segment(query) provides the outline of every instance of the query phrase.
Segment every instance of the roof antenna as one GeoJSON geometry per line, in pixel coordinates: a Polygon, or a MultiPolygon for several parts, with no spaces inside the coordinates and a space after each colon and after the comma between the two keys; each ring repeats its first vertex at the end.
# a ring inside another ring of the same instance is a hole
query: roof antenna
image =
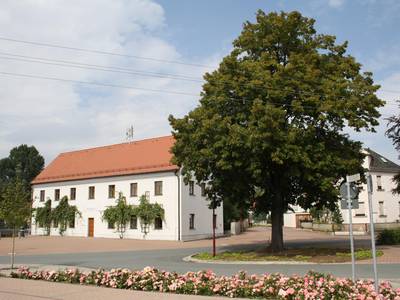
{"type": "Polygon", "coordinates": [[[132,124],[128,129],[127,127],[126,134],[126,140],[127,142],[131,142],[133,141],[134,129],[132,124]]]}

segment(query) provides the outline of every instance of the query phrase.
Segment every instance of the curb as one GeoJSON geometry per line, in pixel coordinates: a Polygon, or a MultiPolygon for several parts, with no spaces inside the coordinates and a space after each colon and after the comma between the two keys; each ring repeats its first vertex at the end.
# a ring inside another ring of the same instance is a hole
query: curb
{"type": "Polygon", "coordinates": [[[194,253],[194,254],[184,257],[182,260],[186,262],[200,263],[215,264],[219,264],[240,265],[315,265],[319,263],[312,262],[290,261],[235,261],[213,260],[202,260],[192,257],[197,254],[199,253],[194,253]]]}

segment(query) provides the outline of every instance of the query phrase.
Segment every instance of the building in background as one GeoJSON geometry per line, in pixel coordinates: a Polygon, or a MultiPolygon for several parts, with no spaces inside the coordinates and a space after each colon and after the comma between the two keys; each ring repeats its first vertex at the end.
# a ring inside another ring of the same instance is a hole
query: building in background
{"type": "MultiPolygon", "coordinates": [[[[109,206],[115,205],[119,192],[123,193],[129,204],[138,205],[140,196],[146,195],[152,203],[156,202],[162,205],[165,211],[164,220],[155,220],[145,239],[166,240],[189,240],[207,238],[212,235],[212,211],[208,207],[208,202],[205,197],[204,186],[200,186],[193,182],[189,182],[186,186],[180,173],[179,167],[170,162],[172,156],[170,150],[174,142],[173,136],[162,137],[89,149],[63,153],[56,157],[32,182],[33,198],[33,208],[43,206],[46,201],[50,199],[53,207],[57,206],[63,196],[67,196],[70,205],[75,205],[81,213],[81,217],[75,219],[64,234],[68,236],[81,236],[118,238],[118,234],[112,225],[102,220],[102,212],[109,206]]],[[[137,218],[133,217],[127,227],[124,238],[142,239],[144,235],[141,230],[140,222],[137,218]]],[[[216,209],[216,235],[223,235],[223,211],[222,205],[216,209]]],[[[38,235],[44,234],[44,230],[32,220],[32,235],[38,235]]],[[[51,228],[51,235],[58,235],[58,228],[51,228]]]]}
{"type": "MultiPolygon", "coordinates": [[[[400,223],[400,195],[393,194],[392,190],[395,186],[393,180],[393,176],[400,172],[400,166],[381,155],[370,149],[364,149],[366,156],[363,166],[372,176],[373,187],[372,202],[375,223],[400,223]]],[[[360,228],[369,226],[369,215],[368,194],[366,184],[360,185],[359,202],[359,209],[352,209],[352,220],[354,224],[361,224],[360,228]]],[[[293,207],[294,212],[287,212],[284,216],[284,226],[289,227],[295,227],[299,228],[302,221],[307,221],[311,219],[310,214],[299,207],[293,207]]],[[[348,211],[340,209],[345,224],[349,223],[348,211]]]]}

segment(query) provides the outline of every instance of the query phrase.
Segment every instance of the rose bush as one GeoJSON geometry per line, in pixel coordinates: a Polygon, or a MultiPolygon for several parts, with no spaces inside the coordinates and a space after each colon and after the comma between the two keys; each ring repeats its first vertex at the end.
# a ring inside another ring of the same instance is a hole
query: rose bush
{"type": "Polygon", "coordinates": [[[22,267],[10,274],[14,278],[40,280],[102,286],[114,288],[175,293],[180,294],[211,295],[217,295],[231,297],[261,298],[268,299],[356,299],[364,300],[383,299],[400,300],[400,289],[395,289],[387,282],[380,283],[379,293],[375,292],[373,282],[368,280],[362,280],[354,281],[314,272],[310,272],[303,276],[285,276],[281,274],[247,275],[244,271],[232,276],[218,276],[211,271],[188,272],[182,275],[174,272],[161,271],[151,267],[147,267],[142,270],[136,271],[125,269],[113,269],[109,271],[101,269],[87,273],[81,272],[77,269],[68,269],[61,271],[32,271],[26,267],[22,267]]]}

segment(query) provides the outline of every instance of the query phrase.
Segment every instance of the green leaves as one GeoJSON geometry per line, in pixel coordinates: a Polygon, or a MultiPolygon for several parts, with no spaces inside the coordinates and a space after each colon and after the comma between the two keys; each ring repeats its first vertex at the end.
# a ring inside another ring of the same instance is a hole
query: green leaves
{"type": "Polygon", "coordinates": [[[150,203],[148,199],[146,199],[146,196],[142,195],[140,198],[140,205],[135,207],[133,213],[139,218],[141,223],[147,224],[149,225],[154,223],[154,220],[158,217],[159,217],[164,220],[164,210],[160,204],[156,203],[150,203]]]}
{"type": "Polygon", "coordinates": [[[110,206],[105,209],[102,216],[103,220],[105,220],[109,223],[114,225],[121,238],[122,239],[125,232],[127,223],[130,221],[131,217],[135,215],[135,211],[132,205],[127,204],[125,195],[124,197],[121,191],[119,195],[115,206],[110,206]]]}
{"type": "Polygon", "coordinates": [[[15,179],[8,183],[5,188],[0,200],[0,219],[3,219],[7,225],[11,228],[17,228],[26,225],[29,220],[31,213],[30,195],[25,189],[24,183],[19,179],[15,179]]]}
{"type": "Polygon", "coordinates": [[[67,228],[68,224],[74,221],[76,216],[81,216],[81,214],[77,208],[78,207],[69,205],[67,196],[64,196],[60,201],[60,203],[52,210],[51,214],[51,218],[53,222],[53,223],[58,224],[59,231],[60,235],[63,235],[67,228]]]}
{"type": "Polygon", "coordinates": [[[37,207],[34,211],[34,215],[36,224],[40,227],[46,228],[45,229],[45,231],[48,236],[50,233],[52,221],[52,217],[51,200],[47,200],[44,206],[42,207],[37,207]]]}
{"type": "MultiPolygon", "coordinates": [[[[290,205],[299,205],[305,208],[325,206],[334,209],[338,196],[336,184],[346,173],[363,173],[362,164],[361,143],[350,140],[343,130],[346,126],[356,130],[374,131],[380,115],[378,109],[385,103],[374,94],[380,86],[374,84],[371,73],[362,73],[360,64],[352,57],[346,54],[347,42],[338,45],[334,36],[318,34],[314,27],[314,20],[304,17],[298,12],[265,13],[258,10],[256,23],[245,22],[241,35],[234,41],[232,53],[225,57],[216,71],[206,74],[200,105],[180,119],[169,117],[176,142],[172,150],[174,162],[181,166],[186,180],[194,174],[197,181],[211,183],[206,195],[210,200],[234,202],[245,209],[255,202],[255,210],[272,211],[272,217],[282,215],[290,205]]],[[[277,220],[275,226],[282,226],[281,221],[277,220]]]]}

